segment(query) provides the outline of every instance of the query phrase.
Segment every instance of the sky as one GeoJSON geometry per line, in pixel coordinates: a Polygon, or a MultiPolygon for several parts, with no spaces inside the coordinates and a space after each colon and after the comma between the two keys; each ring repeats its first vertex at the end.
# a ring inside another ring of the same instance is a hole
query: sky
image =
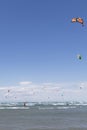
{"type": "Polygon", "coordinates": [[[42,100],[66,100],[70,99],[70,94],[74,95],[72,100],[77,100],[77,94],[80,101],[86,99],[85,94],[87,83],[87,42],[87,1],[85,0],[65,0],[67,1],[61,0],[14,0],[16,1],[8,0],[1,0],[0,3],[0,87],[2,96],[2,100],[6,100],[5,99],[6,92],[9,88],[15,91],[16,95],[11,94],[13,98],[18,96],[18,100],[22,99],[24,100],[28,100],[28,97],[31,101],[42,100]],[[84,28],[80,23],[71,23],[71,19],[74,17],[80,17],[84,19],[85,24],[84,28]],[[80,54],[82,56],[82,60],[77,60],[77,54],[80,54]],[[65,97],[58,95],[58,92],[65,94],[65,97]],[[42,90],[47,87],[49,90],[42,90]],[[26,98],[26,92],[29,91],[29,92],[26,98]],[[81,86],[85,89],[80,89],[81,86]],[[55,90],[57,95],[55,97],[55,90]],[[37,93],[37,90],[41,92],[37,93]],[[82,98],[80,99],[80,95],[82,98]]]}

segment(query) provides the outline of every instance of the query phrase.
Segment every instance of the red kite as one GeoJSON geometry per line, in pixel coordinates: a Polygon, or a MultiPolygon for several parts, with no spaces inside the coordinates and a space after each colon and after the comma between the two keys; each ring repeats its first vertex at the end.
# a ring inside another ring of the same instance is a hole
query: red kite
{"type": "Polygon", "coordinates": [[[72,18],[71,22],[72,21],[73,22],[77,22],[81,24],[83,25],[81,26],[84,26],[84,22],[82,18],[72,18]]]}

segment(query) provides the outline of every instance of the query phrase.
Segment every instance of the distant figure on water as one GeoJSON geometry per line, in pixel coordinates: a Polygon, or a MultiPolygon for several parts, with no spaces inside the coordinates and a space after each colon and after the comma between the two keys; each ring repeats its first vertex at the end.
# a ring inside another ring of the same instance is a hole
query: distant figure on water
{"type": "Polygon", "coordinates": [[[24,107],[26,107],[26,102],[24,102],[24,107]]]}

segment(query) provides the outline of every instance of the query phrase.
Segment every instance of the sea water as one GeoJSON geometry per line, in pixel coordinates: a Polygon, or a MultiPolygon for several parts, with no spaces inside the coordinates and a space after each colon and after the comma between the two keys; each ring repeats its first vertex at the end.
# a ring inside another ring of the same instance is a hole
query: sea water
{"type": "Polygon", "coordinates": [[[22,103],[1,103],[0,106],[0,130],[87,130],[87,104],[85,103],[59,103],[55,102],[49,103],[34,103],[36,102],[30,103],[26,103],[26,106],[24,106],[24,103],[20,102],[22,103]]]}

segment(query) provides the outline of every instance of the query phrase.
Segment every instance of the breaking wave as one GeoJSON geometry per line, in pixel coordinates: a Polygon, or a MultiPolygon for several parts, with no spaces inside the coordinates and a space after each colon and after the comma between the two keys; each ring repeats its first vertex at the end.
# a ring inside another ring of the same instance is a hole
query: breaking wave
{"type": "Polygon", "coordinates": [[[84,106],[85,106],[86,108],[87,104],[86,102],[17,102],[11,103],[13,102],[8,103],[4,102],[5,103],[0,103],[0,109],[34,109],[45,110],[50,109],[48,110],[52,109],[50,110],[55,109],[62,109],[60,110],[65,109],[71,109],[80,108],[84,106]]]}

